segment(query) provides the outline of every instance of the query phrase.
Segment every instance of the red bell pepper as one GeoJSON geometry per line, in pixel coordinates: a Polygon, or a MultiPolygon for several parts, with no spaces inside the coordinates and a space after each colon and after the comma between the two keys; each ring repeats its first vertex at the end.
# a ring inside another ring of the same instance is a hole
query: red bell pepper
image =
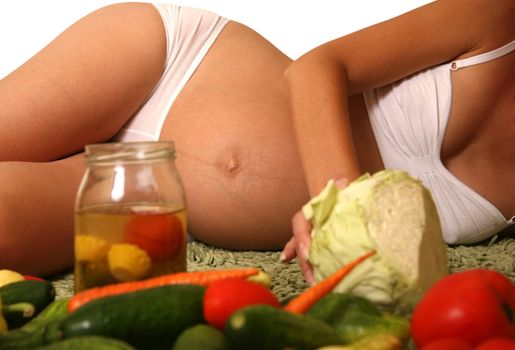
{"type": "Polygon", "coordinates": [[[206,291],[203,298],[204,318],[211,325],[219,329],[223,329],[226,321],[232,314],[243,307],[251,305],[262,304],[280,307],[280,303],[277,297],[268,289],[262,285],[251,281],[239,279],[225,279],[213,283],[207,287],[206,291]]]}
{"type": "Polygon", "coordinates": [[[25,275],[23,276],[25,280],[30,280],[41,281],[45,281],[45,279],[35,276],[27,275],[25,275]]]}
{"type": "Polygon", "coordinates": [[[515,286],[508,278],[499,272],[483,269],[473,269],[462,272],[450,274],[440,280],[426,293],[413,312],[411,323],[412,336],[417,346],[421,348],[430,343],[443,338],[455,338],[463,340],[473,346],[477,345],[491,338],[497,337],[515,339],[515,324],[513,318],[515,302],[515,286]]]}

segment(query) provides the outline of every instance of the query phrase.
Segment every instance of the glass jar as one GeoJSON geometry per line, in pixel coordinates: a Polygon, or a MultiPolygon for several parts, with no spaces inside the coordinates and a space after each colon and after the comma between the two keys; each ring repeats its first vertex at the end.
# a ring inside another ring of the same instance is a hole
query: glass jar
{"type": "Polygon", "coordinates": [[[164,274],[186,270],[186,242],[187,220],[184,190],[174,162],[175,154],[173,142],[158,141],[150,142],[111,143],[87,145],[85,149],[86,169],[76,197],[75,212],[75,264],[74,268],[75,292],[98,286],[115,283],[143,279],[164,274]]]}

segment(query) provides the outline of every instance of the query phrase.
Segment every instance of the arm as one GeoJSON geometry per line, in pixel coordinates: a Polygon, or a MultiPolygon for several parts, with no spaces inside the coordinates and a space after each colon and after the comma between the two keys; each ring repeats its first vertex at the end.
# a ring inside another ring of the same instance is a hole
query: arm
{"type": "MultiPolygon", "coordinates": [[[[400,16],[327,43],[307,53],[291,65],[286,73],[289,89],[297,143],[311,196],[318,194],[330,178],[344,178],[352,181],[361,174],[359,162],[354,149],[348,111],[348,96],[388,84],[429,67],[497,47],[512,39],[508,30],[502,30],[511,24],[514,5],[512,1],[498,1],[495,6],[484,0],[439,0],[400,16]]],[[[304,223],[300,224],[297,215],[294,221],[294,239],[284,248],[284,259],[288,260],[297,255],[305,275],[309,269],[299,247],[309,247],[310,237],[304,223]]]]}
{"type": "Polygon", "coordinates": [[[317,194],[331,177],[344,177],[352,180],[361,174],[353,146],[348,114],[347,96],[382,86],[432,66],[452,60],[460,56],[494,48],[510,40],[509,33],[503,38],[500,28],[508,21],[508,7],[513,7],[513,2],[499,1],[495,7],[485,0],[439,0],[395,18],[327,43],[309,52],[290,65],[286,73],[297,141],[311,195],[317,194]]]}

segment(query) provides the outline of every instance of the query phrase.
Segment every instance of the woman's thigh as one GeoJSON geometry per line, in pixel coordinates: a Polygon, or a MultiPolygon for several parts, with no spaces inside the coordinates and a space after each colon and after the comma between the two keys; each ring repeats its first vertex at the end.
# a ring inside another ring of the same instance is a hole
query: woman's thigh
{"type": "Polygon", "coordinates": [[[84,168],[82,155],[78,155],[57,161],[45,163],[19,162],[0,162],[0,235],[0,266],[26,273],[39,274],[46,274],[58,272],[71,266],[73,254],[73,234],[74,200],[84,168]]]}
{"type": "Polygon", "coordinates": [[[98,10],[78,21],[67,29],[47,46],[15,71],[0,81],[0,161],[14,160],[27,161],[51,161],[81,151],[85,144],[109,140],[133,114],[153,88],[160,77],[165,58],[166,44],[164,29],[160,15],[152,5],[130,3],[112,5],[98,10]]]}

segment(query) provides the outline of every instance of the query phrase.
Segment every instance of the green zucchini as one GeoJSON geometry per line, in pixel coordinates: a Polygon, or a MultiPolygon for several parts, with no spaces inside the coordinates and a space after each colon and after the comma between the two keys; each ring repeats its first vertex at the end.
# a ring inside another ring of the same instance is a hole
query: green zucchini
{"type": "Polygon", "coordinates": [[[322,321],[332,326],[338,333],[341,339],[346,343],[352,343],[362,339],[380,334],[389,334],[395,336],[402,342],[408,341],[409,333],[409,321],[403,317],[381,311],[376,305],[366,298],[344,293],[330,293],[323,298],[309,309],[306,314],[322,321]]]}
{"type": "Polygon", "coordinates": [[[230,317],[225,326],[225,333],[232,348],[236,349],[277,350],[289,348],[299,350],[310,350],[329,345],[338,345],[342,343],[338,335],[334,329],[325,323],[312,317],[290,313],[281,309],[266,305],[253,305],[241,309],[236,312],[230,317]]]}
{"type": "Polygon", "coordinates": [[[31,280],[25,280],[7,284],[1,287],[0,288],[0,298],[4,306],[21,303],[27,303],[34,306],[34,313],[29,316],[23,314],[23,312],[14,312],[4,313],[5,319],[10,329],[18,328],[25,324],[35,317],[55,299],[55,289],[51,282],[31,280]]]}
{"type": "Polygon", "coordinates": [[[223,332],[207,324],[198,324],[187,329],[182,332],[173,346],[172,350],[229,350],[229,343],[223,332]]]}
{"type": "Polygon", "coordinates": [[[0,349],[4,350],[19,349],[31,349],[42,345],[48,343],[50,339],[47,331],[55,326],[67,313],[67,306],[68,300],[64,299],[59,299],[54,301],[43,310],[39,315],[23,326],[17,329],[9,331],[6,333],[0,334],[0,349]]]}
{"type": "Polygon", "coordinates": [[[101,336],[79,336],[81,337],[76,337],[62,340],[45,346],[36,348],[36,350],[137,350],[125,342],[120,340],[101,336]]]}
{"type": "Polygon", "coordinates": [[[87,303],[67,316],[60,325],[59,330],[64,338],[88,335],[98,335],[121,339],[140,349],[170,349],[178,336],[183,330],[196,324],[204,322],[202,300],[206,287],[191,285],[169,285],[118,295],[101,298],[87,303]]]}

